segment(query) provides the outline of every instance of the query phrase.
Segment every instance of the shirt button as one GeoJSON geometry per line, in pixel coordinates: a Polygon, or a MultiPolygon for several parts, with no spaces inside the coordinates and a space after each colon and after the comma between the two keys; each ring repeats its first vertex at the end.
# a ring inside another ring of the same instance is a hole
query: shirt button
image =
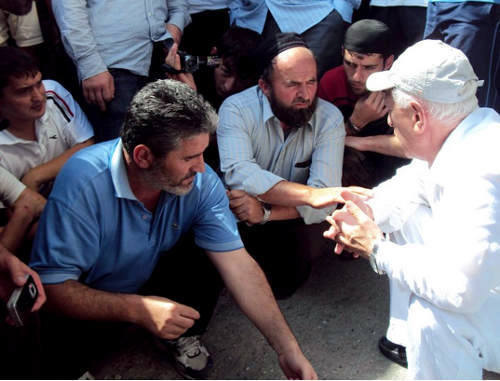
{"type": "Polygon", "coordinates": [[[145,220],[149,217],[148,216],[144,214],[145,215],[142,215],[143,220],[145,220]]]}

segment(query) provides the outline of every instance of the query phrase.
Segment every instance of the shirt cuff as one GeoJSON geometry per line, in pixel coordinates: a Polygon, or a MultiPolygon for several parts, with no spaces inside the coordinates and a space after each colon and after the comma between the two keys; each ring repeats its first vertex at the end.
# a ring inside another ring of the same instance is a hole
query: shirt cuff
{"type": "Polygon", "coordinates": [[[101,73],[108,71],[108,69],[104,62],[97,52],[89,56],[82,58],[78,60],[78,69],[80,81],[87,79],[101,73]]]}
{"type": "Polygon", "coordinates": [[[306,225],[312,224],[319,223],[323,222],[327,216],[331,214],[335,208],[335,206],[330,206],[326,208],[320,209],[313,208],[307,205],[296,206],[296,209],[306,225]]]}

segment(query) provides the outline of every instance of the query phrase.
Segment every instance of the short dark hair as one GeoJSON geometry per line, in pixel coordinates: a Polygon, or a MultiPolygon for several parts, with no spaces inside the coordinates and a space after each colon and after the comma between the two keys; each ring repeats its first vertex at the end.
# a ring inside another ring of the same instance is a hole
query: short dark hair
{"type": "Polygon", "coordinates": [[[188,86],[178,81],[172,80],[158,80],[147,85],[135,95],[128,109],[120,135],[125,149],[130,155],[138,144],[145,144],[157,158],[162,158],[169,152],[176,149],[182,140],[203,133],[211,134],[215,131],[217,123],[217,115],[213,107],[198,94],[188,86]]]}
{"type": "Polygon", "coordinates": [[[262,40],[262,36],[258,33],[249,29],[236,26],[231,26],[221,37],[216,44],[217,52],[224,60],[229,69],[235,73],[237,77],[243,80],[252,80],[256,82],[259,76],[256,61],[256,57],[255,52],[262,40]]]}
{"type": "Polygon", "coordinates": [[[11,47],[0,47],[0,97],[2,94],[4,88],[8,86],[11,77],[20,78],[28,76],[35,77],[40,70],[36,62],[30,54],[19,48],[11,47]]]}

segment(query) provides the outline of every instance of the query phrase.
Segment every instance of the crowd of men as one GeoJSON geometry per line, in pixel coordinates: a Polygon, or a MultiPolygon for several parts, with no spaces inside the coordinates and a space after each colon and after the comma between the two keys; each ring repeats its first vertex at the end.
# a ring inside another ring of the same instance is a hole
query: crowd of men
{"type": "Polygon", "coordinates": [[[43,77],[44,50],[25,48],[48,41],[29,37],[42,29],[22,29],[21,24],[44,24],[32,0],[2,1],[0,11],[9,18],[6,47],[0,47],[0,189],[3,227],[0,233],[0,297],[4,300],[32,274],[40,293],[32,311],[40,310],[37,332],[40,347],[38,364],[25,374],[30,377],[75,378],[82,374],[100,351],[105,351],[132,325],[146,329],[184,377],[206,378],[214,360],[202,340],[223,287],[227,288],[238,305],[269,341],[287,378],[314,379],[318,377],[281,313],[275,299],[288,298],[308,279],[316,258],[334,252],[348,259],[367,258],[376,273],[389,276],[391,316],[387,333],[377,343],[384,356],[408,368],[411,379],[481,378],[483,369],[500,372],[500,334],[496,318],[500,310],[500,170],[495,139],[500,138],[499,1],[423,1],[373,2],[320,0],[289,3],[278,1],[166,1],[138,2],[55,0],[49,2],[51,20],[76,71],[77,90],[70,92],[55,80],[43,77]],[[207,32],[206,46],[182,35],[202,36],[215,20],[225,20],[216,37],[207,32]],[[195,69],[187,69],[187,60],[195,60],[195,69]]]}

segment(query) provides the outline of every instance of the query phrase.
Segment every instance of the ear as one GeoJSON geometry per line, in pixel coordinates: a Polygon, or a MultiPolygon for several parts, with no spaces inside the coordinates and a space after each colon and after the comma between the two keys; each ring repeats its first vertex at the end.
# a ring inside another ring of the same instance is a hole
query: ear
{"type": "Polygon", "coordinates": [[[394,61],[394,55],[391,55],[385,59],[384,70],[389,70],[391,67],[394,61]]]}
{"type": "Polygon", "coordinates": [[[260,78],[259,77],[258,84],[260,88],[267,97],[269,97],[271,92],[271,90],[270,86],[264,79],[260,78]]]}
{"type": "Polygon", "coordinates": [[[412,114],[413,129],[416,134],[421,135],[426,131],[427,127],[426,119],[426,115],[422,106],[417,102],[410,102],[409,110],[412,114]]]}
{"type": "Polygon", "coordinates": [[[143,144],[138,144],[133,150],[132,156],[133,158],[134,163],[140,168],[146,169],[150,168],[152,164],[154,161],[154,155],[150,149],[150,148],[143,144]]]}

